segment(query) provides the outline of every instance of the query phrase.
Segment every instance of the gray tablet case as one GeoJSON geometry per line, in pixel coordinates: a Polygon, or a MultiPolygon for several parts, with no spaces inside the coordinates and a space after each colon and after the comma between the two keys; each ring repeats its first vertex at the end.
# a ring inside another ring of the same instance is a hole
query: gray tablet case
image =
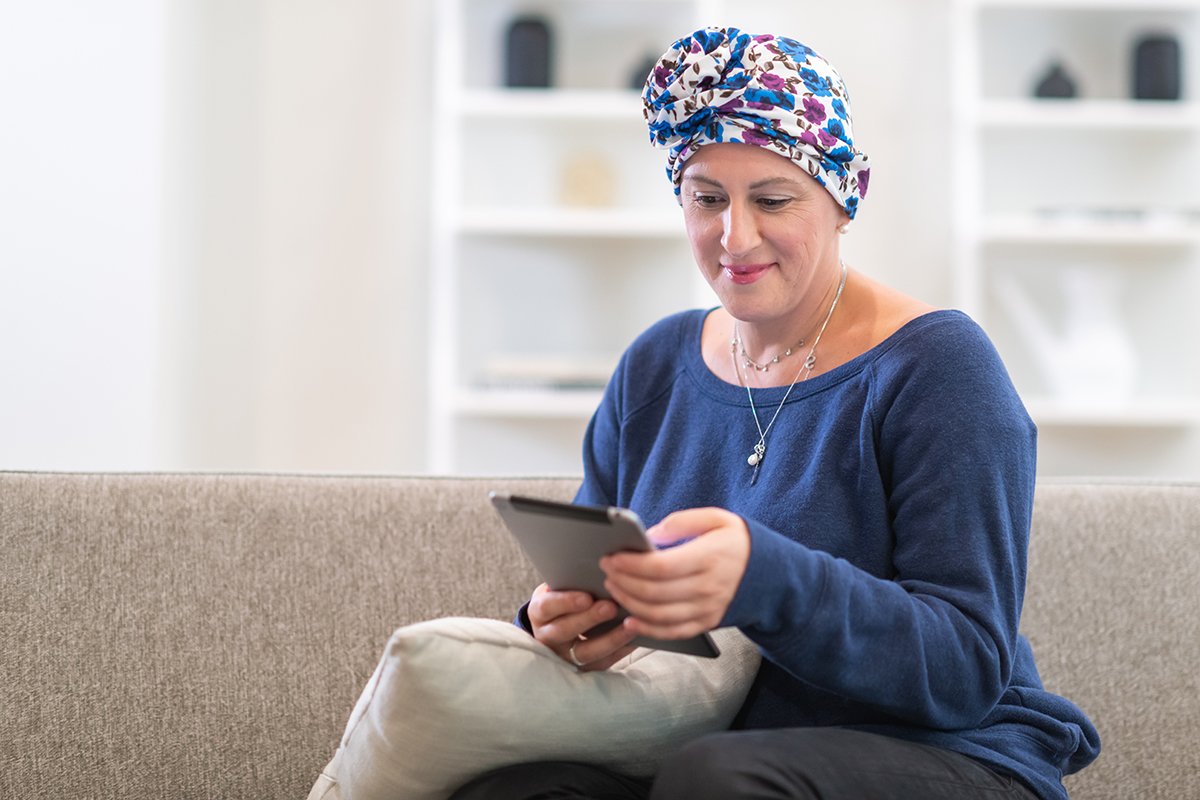
{"type": "MultiPolygon", "coordinates": [[[[528,497],[492,492],[489,497],[503,520],[547,584],[556,589],[583,590],[600,599],[613,599],[604,587],[605,576],[598,563],[602,556],[622,550],[646,551],[654,549],[638,516],[628,509],[581,506],[528,497]]],[[[705,657],[717,657],[719,650],[709,635],[704,633],[690,639],[678,640],[662,640],[641,636],[632,640],[634,645],[667,650],[705,657]]],[[[586,635],[598,635],[617,626],[629,613],[620,608],[617,617],[588,631],[586,635]]]]}

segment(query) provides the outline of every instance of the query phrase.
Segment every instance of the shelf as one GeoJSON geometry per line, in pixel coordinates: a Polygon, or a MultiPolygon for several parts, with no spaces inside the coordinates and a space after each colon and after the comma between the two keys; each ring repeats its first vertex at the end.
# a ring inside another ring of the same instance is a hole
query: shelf
{"type": "Polygon", "coordinates": [[[961,0],[967,5],[985,9],[1023,8],[1075,10],[1083,11],[1090,10],[1115,10],[1124,11],[1134,9],[1138,11],[1168,11],[1195,10],[1200,7],[1200,3],[1195,0],[961,0]]]}
{"type": "Polygon", "coordinates": [[[429,472],[458,475],[483,469],[529,473],[578,471],[582,429],[599,404],[620,354],[641,331],[709,290],[690,258],[683,215],[664,178],[665,153],[650,145],[639,89],[628,88],[634,72],[702,17],[719,17],[719,0],[438,0],[432,4],[436,31],[434,98],[437,111],[430,176],[429,324],[429,472]],[[506,35],[515,18],[528,12],[547,18],[553,32],[553,83],[556,88],[505,88],[506,35]],[[524,352],[545,346],[553,353],[524,352]]]}
{"type": "Polygon", "coordinates": [[[603,396],[603,392],[594,390],[462,390],[454,398],[454,408],[457,413],[469,416],[519,418],[568,418],[587,419],[594,413],[603,396]]]}
{"type": "Polygon", "coordinates": [[[1041,426],[1150,427],[1184,427],[1200,423],[1200,404],[1191,399],[1139,399],[1128,404],[1116,405],[1086,405],[1064,402],[1046,398],[1029,398],[1024,400],[1026,408],[1035,423],[1041,426]]]}
{"type": "Polygon", "coordinates": [[[498,89],[480,89],[463,91],[458,101],[450,105],[465,117],[476,117],[522,119],[559,119],[563,120],[584,119],[608,119],[643,124],[641,95],[632,90],[498,89]]]}
{"type": "Polygon", "coordinates": [[[545,207],[520,209],[496,208],[463,208],[459,215],[458,230],[466,234],[644,238],[648,237],[679,238],[686,236],[682,214],[676,209],[585,209],[545,207]]]}
{"type": "Polygon", "coordinates": [[[1061,100],[1028,98],[1024,99],[986,99],[977,106],[977,121],[980,126],[990,128],[1063,128],[1101,130],[1148,130],[1179,131],[1200,130],[1200,104],[1192,102],[1113,99],[1069,99],[1061,100]]]}
{"type": "Polygon", "coordinates": [[[982,220],[981,241],[991,244],[1084,244],[1166,246],[1188,246],[1200,242],[1200,224],[1173,217],[1153,218],[1147,221],[1110,221],[1094,220],[1072,215],[1056,219],[1031,215],[991,215],[982,220]]]}

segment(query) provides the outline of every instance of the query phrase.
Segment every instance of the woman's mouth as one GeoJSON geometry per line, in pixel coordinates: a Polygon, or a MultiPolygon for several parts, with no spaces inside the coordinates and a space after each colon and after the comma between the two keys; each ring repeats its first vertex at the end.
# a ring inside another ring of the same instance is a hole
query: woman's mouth
{"type": "Polygon", "coordinates": [[[728,278],[734,283],[743,285],[753,283],[763,276],[772,264],[767,264],[753,264],[723,265],[723,271],[728,278]]]}

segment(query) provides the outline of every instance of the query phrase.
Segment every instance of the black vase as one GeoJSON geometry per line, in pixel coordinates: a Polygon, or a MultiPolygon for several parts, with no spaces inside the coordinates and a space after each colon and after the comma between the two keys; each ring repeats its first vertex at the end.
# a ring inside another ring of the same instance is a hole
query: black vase
{"type": "Polygon", "coordinates": [[[552,85],[551,63],[552,57],[551,33],[547,21],[536,17],[520,17],[512,22],[507,31],[505,53],[505,85],[509,87],[523,87],[546,88],[552,85]]]}
{"type": "Polygon", "coordinates": [[[1077,90],[1075,85],[1060,63],[1054,62],[1047,73],[1038,84],[1035,89],[1035,96],[1039,98],[1075,98],[1077,90]]]}
{"type": "Polygon", "coordinates": [[[1135,99],[1160,100],[1178,100],[1181,96],[1180,46],[1175,38],[1168,36],[1151,36],[1141,39],[1136,46],[1134,64],[1134,95],[1135,99]]]}
{"type": "Polygon", "coordinates": [[[629,75],[628,87],[639,91],[643,90],[651,72],[656,66],[658,61],[658,57],[653,55],[647,55],[645,58],[638,62],[629,75]]]}

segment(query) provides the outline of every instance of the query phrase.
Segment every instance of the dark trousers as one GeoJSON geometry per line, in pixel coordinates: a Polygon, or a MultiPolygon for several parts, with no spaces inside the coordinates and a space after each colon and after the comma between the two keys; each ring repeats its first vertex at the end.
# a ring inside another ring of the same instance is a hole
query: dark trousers
{"type": "Polygon", "coordinates": [[[620,775],[600,767],[572,762],[539,762],[502,768],[481,776],[456,792],[450,800],[729,800],[736,798],[767,800],[977,800],[1036,800],[1036,796],[1018,780],[996,773],[972,759],[940,749],[873,734],[833,728],[810,728],[727,732],[702,737],[668,758],[653,781],[620,775]]]}

